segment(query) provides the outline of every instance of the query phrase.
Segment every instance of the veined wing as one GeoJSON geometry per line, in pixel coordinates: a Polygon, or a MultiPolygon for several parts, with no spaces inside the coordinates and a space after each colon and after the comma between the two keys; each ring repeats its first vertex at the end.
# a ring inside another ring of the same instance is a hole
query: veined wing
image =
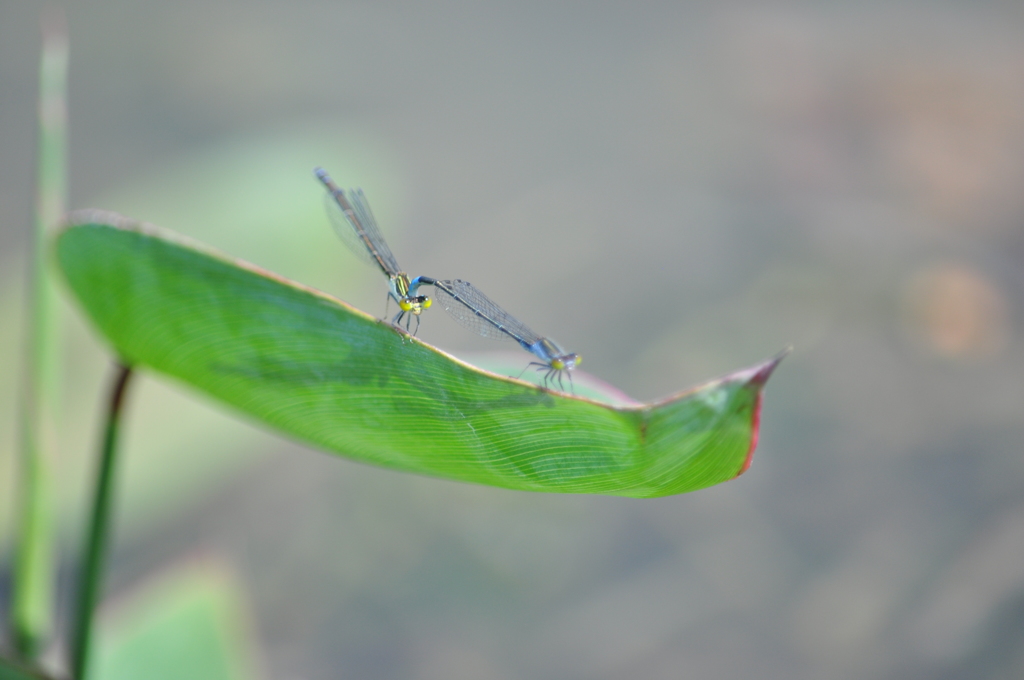
{"type": "Polygon", "coordinates": [[[461,325],[483,336],[499,339],[514,339],[525,347],[532,345],[540,339],[537,334],[505,311],[470,283],[461,279],[434,281],[435,298],[439,300],[447,312],[461,325]]]}
{"type": "Polygon", "coordinates": [[[326,209],[336,234],[357,257],[365,262],[378,266],[389,278],[401,272],[396,260],[381,233],[367,201],[361,189],[352,190],[347,193],[338,187],[322,169],[317,169],[317,175],[330,192],[325,198],[326,209]]]}

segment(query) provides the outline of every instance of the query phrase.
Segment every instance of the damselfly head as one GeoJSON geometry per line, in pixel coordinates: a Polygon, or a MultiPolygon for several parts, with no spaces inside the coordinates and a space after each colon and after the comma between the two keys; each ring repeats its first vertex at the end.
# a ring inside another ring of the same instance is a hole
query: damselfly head
{"type": "Polygon", "coordinates": [[[564,370],[571,371],[581,362],[581,356],[575,353],[567,353],[552,357],[550,364],[551,368],[560,371],[564,370]]]}
{"type": "Polygon", "coordinates": [[[401,298],[398,303],[400,308],[403,312],[409,312],[417,316],[421,314],[423,310],[429,308],[432,303],[429,297],[422,295],[417,296],[412,296],[401,298]]]}

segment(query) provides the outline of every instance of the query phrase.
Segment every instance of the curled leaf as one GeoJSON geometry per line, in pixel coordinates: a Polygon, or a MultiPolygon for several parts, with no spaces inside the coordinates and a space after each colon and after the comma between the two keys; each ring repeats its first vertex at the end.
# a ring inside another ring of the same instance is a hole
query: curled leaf
{"type": "Polygon", "coordinates": [[[763,386],[782,356],[654,403],[622,405],[555,392],[471,366],[332,297],[218,253],[175,234],[108,213],[91,211],[75,213],[57,241],[57,260],[69,284],[88,315],[124,361],[171,376],[276,429],[319,448],[361,461],[403,471],[520,490],[653,497],[695,490],[734,478],[748,468],[756,443],[763,386]]]}

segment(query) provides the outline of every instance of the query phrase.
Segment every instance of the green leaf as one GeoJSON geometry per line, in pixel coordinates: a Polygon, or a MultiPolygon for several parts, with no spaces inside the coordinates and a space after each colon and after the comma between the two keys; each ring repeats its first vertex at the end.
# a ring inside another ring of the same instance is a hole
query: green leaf
{"type": "Polygon", "coordinates": [[[189,678],[208,680],[251,680],[259,675],[254,651],[256,647],[241,588],[230,570],[212,559],[180,566],[145,585],[125,602],[115,603],[114,610],[104,621],[89,677],[99,680],[178,680],[189,678]]]}
{"type": "Polygon", "coordinates": [[[28,669],[17,663],[0,657],[0,680],[49,680],[48,676],[44,675],[40,672],[28,669]]]}
{"type": "Polygon", "coordinates": [[[59,264],[83,308],[125,361],[169,375],[283,432],[316,446],[360,461],[411,472],[520,490],[653,497],[695,490],[734,478],[747,468],[756,443],[762,387],[781,357],[652,404],[620,405],[557,393],[475,368],[321,292],[294,283],[163,230],[104,212],[75,213],[56,244],[59,264]]]}

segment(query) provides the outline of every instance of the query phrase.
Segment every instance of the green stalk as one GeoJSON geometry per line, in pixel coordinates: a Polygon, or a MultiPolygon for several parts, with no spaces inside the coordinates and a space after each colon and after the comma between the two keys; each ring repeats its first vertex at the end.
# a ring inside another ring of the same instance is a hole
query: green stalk
{"type": "Polygon", "coordinates": [[[39,138],[33,255],[31,264],[22,405],[17,550],[13,575],[14,591],[10,617],[15,648],[26,661],[36,659],[52,635],[55,573],[54,552],[53,482],[55,425],[59,398],[57,384],[59,359],[56,295],[48,267],[48,235],[65,213],[67,126],[66,97],[68,56],[67,34],[62,15],[54,15],[44,22],[39,97],[39,138]]]}
{"type": "Polygon", "coordinates": [[[75,680],[84,680],[88,669],[88,655],[90,650],[94,610],[100,598],[105,554],[109,537],[112,511],[113,489],[117,455],[117,442],[125,393],[132,371],[131,367],[119,364],[108,404],[105,427],[88,533],[80,568],[76,607],[71,634],[71,677],[75,680]]]}

